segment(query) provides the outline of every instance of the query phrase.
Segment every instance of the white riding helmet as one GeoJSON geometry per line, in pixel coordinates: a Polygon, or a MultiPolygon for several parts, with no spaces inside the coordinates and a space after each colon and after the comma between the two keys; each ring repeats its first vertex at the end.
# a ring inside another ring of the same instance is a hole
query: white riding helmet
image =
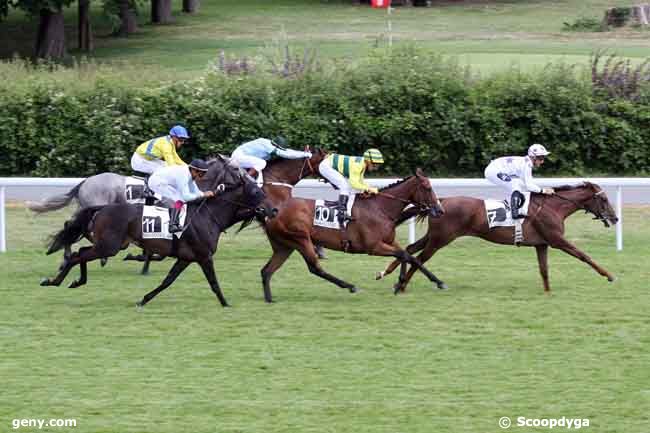
{"type": "Polygon", "coordinates": [[[534,144],[529,147],[528,152],[528,156],[533,159],[540,156],[546,156],[550,154],[543,145],[539,144],[534,144]]]}

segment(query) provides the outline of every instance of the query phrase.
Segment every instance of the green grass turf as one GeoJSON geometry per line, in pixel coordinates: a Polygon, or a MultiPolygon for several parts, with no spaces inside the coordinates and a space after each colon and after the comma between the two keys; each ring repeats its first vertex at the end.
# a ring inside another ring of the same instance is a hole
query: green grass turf
{"type": "MultiPolygon", "coordinates": [[[[215,262],[224,293],[234,307],[222,309],[195,264],[172,286],[138,313],[133,304],[161,281],[172,262],[154,263],[152,276],[138,276],[138,264],[111,259],[105,269],[91,263],[88,285],[78,289],[39,287],[39,278],[53,275],[61,256],[44,256],[45,235],[61,227],[66,211],[36,218],[23,208],[12,208],[7,211],[10,252],[0,255],[0,332],[2,392],[0,396],[0,431],[10,431],[12,418],[76,418],[76,429],[42,429],[46,431],[145,433],[260,432],[499,432],[497,421],[502,416],[589,418],[589,432],[647,432],[650,385],[648,374],[650,332],[647,252],[649,207],[625,209],[625,250],[615,252],[613,231],[581,214],[570,218],[567,235],[619,278],[613,285],[577,260],[552,250],[549,257],[553,296],[543,294],[533,249],[497,246],[475,239],[463,238],[440,252],[428,266],[450,285],[450,291],[436,291],[419,275],[405,295],[392,296],[392,279],[376,282],[371,277],[389,260],[331,252],[324,267],[364,289],[354,296],[309,274],[297,254],[272,279],[276,303],[268,306],[262,300],[259,270],[270,255],[265,237],[258,229],[224,237],[215,262]]],[[[510,431],[549,431],[545,429],[512,427],[510,431]]]]}
{"type": "MultiPolygon", "coordinates": [[[[164,26],[148,25],[148,7],[142,7],[140,33],[125,39],[106,37],[109,31],[98,4],[94,3],[93,16],[96,49],[93,56],[101,61],[125,61],[155,70],[163,68],[196,75],[204,71],[208,63],[215,60],[221,49],[233,56],[267,56],[278,46],[273,42],[286,36],[298,52],[304,46],[317,47],[322,59],[335,57],[353,59],[366,55],[373,46],[387,46],[387,23],[389,18],[385,10],[356,5],[349,1],[292,0],[237,0],[203,1],[198,14],[190,16],[180,13],[181,0],[174,0],[175,23],[164,26]]],[[[571,22],[580,17],[601,18],[606,8],[620,4],[614,0],[493,1],[439,2],[432,8],[395,7],[390,17],[395,46],[414,43],[427,49],[460,56],[463,62],[472,65],[479,71],[501,70],[514,64],[526,70],[538,68],[550,61],[567,61],[585,64],[594,49],[608,48],[623,56],[634,58],[647,57],[650,50],[649,31],[631,29],[597,33],[562,32],[563,22],[571,22]]],[[[9,56],[16,51],[29,56],[37,23],[26,21],[18,11],[12,11],[6,23],[0,24],[0,39],[10,41],[0,47],[0,56],[9,56]]],[[[69,47],[74,55],[76,9],[68,8],[67,13],[69,47]]]]}

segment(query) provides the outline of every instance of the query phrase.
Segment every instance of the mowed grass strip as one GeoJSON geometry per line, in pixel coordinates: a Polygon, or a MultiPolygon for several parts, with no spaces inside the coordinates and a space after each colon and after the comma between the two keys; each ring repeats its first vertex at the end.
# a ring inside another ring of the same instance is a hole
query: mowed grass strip
{"type": "MultiPolygon", "coordinates": [[[[114,258],[102,269],[97,262],[89,265],[89,284],[78,289],[39,287],[39,278],[55,274],[61,255],[44,256],[46,235],[60,228],[69,211],[35,217],[22,207],[8,208],[9,253],[0,255],[0,331],[2,392],[0,396],[0,431],[10,431],[12,418],[76,418],[75,432],[428,432],[499,432],[498,419],[502,416],[589,418],[592,432],[647,432],[650,383],[647,373],[650,337],[647,253],[649,208],[625,209],[625,250],[615,252],[614,232],[580,213],[568,221],[568,236],[619,279],[612,285],[576,259],[552,250],[549,258],[553,296],[544,296],[533,249],[496,246],[476,239],[462,238],[439,253],[426,265],[449,284],[450,291],[437,291],[421,275],[415,278],[406,295],[392,296],[392,279],[376,282],[373,277],[389,260],[331,252],[323,265],[334,274],[357,284],[363,291],[354,296],[310,274],[296,253],[272,279],[276,304],[264,304],[259,273],[271,251],[260,229],[224,236],[215,262],[221,285],[233,308],[221,309],[197,266],[193,265],[167,290],[138,313],[133,304],[162,280],[172,262],[153,263],[151,276],[138,276],[139,264],[114,258]]],[[[79,273],[73,269],[66,285],[79,273]]]]}

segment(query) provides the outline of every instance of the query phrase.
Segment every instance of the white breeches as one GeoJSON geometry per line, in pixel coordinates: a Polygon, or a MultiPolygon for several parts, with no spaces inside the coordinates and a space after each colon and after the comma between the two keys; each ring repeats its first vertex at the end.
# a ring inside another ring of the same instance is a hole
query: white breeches
{"type": "Polygon", "coordinates": [[[149,179],[149,185],[150,189],[161,196],[165,199],[173,200],[174,202],[179,201],[183,201],[181,196],[177,190],[172,186],[162,181],[155,176],[149,179]]]}
{"type": "Polygon", "coordinates": [[[145,173],[151,174],[157,170],[167,165],[163,160],[156,159],[152,160],[148,160],[143,157],[138,153],[134,152],[131,159],[131,166],[133,170],[145,173]]]}
{"type": "Polygon", "coordinates": [[[348,180],[343,175],[333,168],[329,162],[325,160],[319,164],[319,171],[322,176],[334,185],[339,189],[339,195],[345,195],[350,196],[350,201],[353,201],[353,196],[361,191],[351,187],[348,180]]]}
{"type": "Polygon", "coordinates": [[[254,156],[248,155],[238,149],[236,149],[231,156],[230,164],[235,167],[244,169],[253,168],[257,171],[257,183],[262,186],[263,183],[263,169],[267,166],[267,161],[260,158],[254,156]]]}
{"type": "Polygon", "coordinates": [[[493,184],[499,186],[503,191],[506,200],[509,202],[511,197],[512,192],[517,191],[524,193],[526,190],[522,182],[519,178],[511,178],[505,173],[500,173],[497,167],[493,167],[492,165],[488,165],[484,172],[485,178],[493,184]]]}

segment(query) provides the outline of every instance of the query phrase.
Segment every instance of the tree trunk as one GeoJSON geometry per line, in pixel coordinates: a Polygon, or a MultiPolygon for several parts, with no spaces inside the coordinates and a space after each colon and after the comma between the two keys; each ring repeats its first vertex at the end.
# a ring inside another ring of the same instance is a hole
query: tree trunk
{"type": "Polygon", "coordinates": [[[66,54],[64,20],[62,10],[52,11],[48,9],[41,9],[35,49],[35,58],[58,59],[64,58],[66,54]]]}
{"type": "Polygon", "coordinates": [[[131,6],[130,0],[119,0],[119,15],[121,20],[121,24],[119,29],[117,33],[120,36],[126,36],[137,31],[137,24],[135,12],[131,6]]]}
{"type": "Polygon", "coordinates": [[[90,0],[78,0],[78,47],[81,51],[90,52],[93,50],[93,39],[91,25],[89,16],[90,4],[90,0]]]}
{"type": "Polygon", "coordinates": [[[183,0],[182,12],[187,13],[193,13],[197,12],[200,5],[200,0],[183,0]]]}
{"type": "Polygon", "coordinates": [[[171,0],[151,0],[151,22],[155,24],[166,24],[172,22],[172,5],[171,0]]]}

